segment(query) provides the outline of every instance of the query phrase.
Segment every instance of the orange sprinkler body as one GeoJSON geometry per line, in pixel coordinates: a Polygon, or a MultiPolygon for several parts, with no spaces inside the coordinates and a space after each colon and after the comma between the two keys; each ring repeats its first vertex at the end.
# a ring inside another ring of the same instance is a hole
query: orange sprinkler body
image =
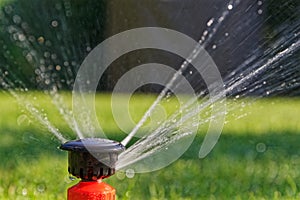
{"type": "Polygon", "coordinates": [[[103,182],[99,181],[91,181],[85,182],[87,181],[82,181],[68,189],[68,200],[115,200],[116,198],[116,193],[115,189],[111,186],[103,182]]]}
{"type": "Polygon", "coordinates": [[[84,139],[72,141],[64,143],[60,148],[68,151],[68,169],[69,173],[78,178],[82,178],[82,181],[68,189],[68,200],[116,200],[116,190],[111,186],[103,182],[102,183],[102,179],[109,177],[115,173],[115,164],[118,158],[118,155],[125,150],[124,146],[118,142],[113,141],[105,139],[93,138],[88,138],[84,139]]]}

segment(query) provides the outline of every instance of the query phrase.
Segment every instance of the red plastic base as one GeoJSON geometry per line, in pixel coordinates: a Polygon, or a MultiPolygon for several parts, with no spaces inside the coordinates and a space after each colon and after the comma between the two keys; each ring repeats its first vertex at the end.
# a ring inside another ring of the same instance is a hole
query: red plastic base
{"type": "Polygon", "coordinates": [[[103,182],[98,181],[88,182],[82,182],[82,181],[68,189],[68,200],[115,200],[116,198],[116,193],[115,189],[111,186],[103,182]]]}

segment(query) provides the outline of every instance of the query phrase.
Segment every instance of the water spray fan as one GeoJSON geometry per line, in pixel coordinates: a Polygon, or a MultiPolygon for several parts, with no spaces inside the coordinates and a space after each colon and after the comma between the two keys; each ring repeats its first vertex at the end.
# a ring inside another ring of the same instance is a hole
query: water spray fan
{"type": "Polygon", "coordinates": [[[115,173],[115,164],[117,160],[120,153],[126,149],[121,143],[114,141],[106,139],[92,138],[87,138],[85,139],[75,140],[69,141],[63,144],[60,148],[68,151],[68,169],[69,173],[76,177],[82,180],[77,184],[68,189],[68,200],[111,200],[115,200],[116,196],[116,192],[114,188],[106,183],[102,182],[103,179],[109,177],[115,173]]]}

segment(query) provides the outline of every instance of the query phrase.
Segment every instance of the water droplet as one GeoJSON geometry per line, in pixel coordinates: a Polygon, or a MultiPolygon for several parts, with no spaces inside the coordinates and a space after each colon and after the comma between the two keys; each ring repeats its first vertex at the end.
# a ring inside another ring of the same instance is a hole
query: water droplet
{"type": "Polygon", "coordinates": [[[88,46],[86,49],[88,52],[91,51],[91,47],[88,46]]]}
{"type": "Polygon", "coordinates": [[[19,41],[23,42],[23,40],[24,42],[26,38],[24,34],[19,34],[18,37],[19,41]]]}
{"type": "Polygon", "coordinates": [[[189,74],[193,74],[193,71],[189,71],[189,74]]]}
{"type": "Polygon", "coordinates": [[[260,9],[257,11],[259,15],[263,13],[262,9],[260,9]]]}
{"type": "Polygon", "coordinates": [[[71,10],[67,10],[69,11],[66,11],[66,16],[68,17],[72,16],[72,14],[71,10]]]}
{"type": "Polygon", "coordinates": [[[216,47],[218,46],[214,45],[213,44],[212,49],[216,49],[216,47]]]}
{"type": "Polygon", "coordinates": [[[69,62],[67,61],[65,61],[64,64],[64,66],[69,66],[69,62]]]}
{"type": "Polygon", "coordinates": [[[13,18],[14,23],[18,24],[21,23],[21,17],[17,15],[14,15],[13,18]]]}
{"type": "Polygon", "coordinates": [[[28,189],[24,188],[22,190],[22,195],[25,196],[27,195],[27,190],[28,189]]]}
{"type": "Polygon", "coordinates": [[[57,59],[57,55],[56,54],[52,54],[51,57],[52,61],[53,60],[57,59]]]}
{"type": "Polygon", "coordinates": [[[31,36],[28,37],[28,39],[30,42],[34,42],[35,41],[35,37],[31,35],[31,36]]]}
{"type": "Polygon", "coordinates": [[[49,58],[51,54],[49,53],[51,52],[44,52],[44,56],[45,58],[49,58]]]}
{"type": "Polygon", "coordinates": [[[266,81],[263,81],[264,86],[266,83],[266,81]]]}
{"type": "Polygon", "coordinates": [[[7,14],[10,14],[13,10],[14,9],[10,6],[6,6],[5,5],[4,10],[7,14]]]}
{"type": "Polygon", "coordinates": [[[61,69],[61,66],[60,65],[56,65],[55,69],[58,71],[62,70],[61,69]]]}
{"type": "Polygon", "coordinates": [[[19,126],[25,123],[26,121],[28,124],[29,121],[27,115],[23,114],[24,115],[20,115],[17,119],[17,123],[19,126]]]}
{"type": "Polygon", "coordinates": [[[126,177],[131,178],[133,178],[135,174],[134,170],[132,169],[127,169],[126,172],[126,177]]]}
{"type": "Polygon", "coordinates": [[[40,64],[44,65],[45,63],[45,61],[42,57],[40,60],[40,64]]]}
{"type": "Polygon", "coordinates": [[[53,68],[53,65],[49,65],[48,68],[49,70],[53,70],[54,66],[53,68]]]}
{"type": "Polygon", "coordinates": [[[131,195],[131,191],[126,191],[125,196],[129,198],[131,195]]]}
{"type": "Polygon", "coordinates": [[[225,35],[227,38],[229,35],[229,33],[226,32],[225,35]]]}
{"type": "Polygon", "coordinates": [[[260,153],[262,153],[266,151],[267,150],[267,146],[263,143],[258,143],[256,146],[256,151],[260,153]]]}
{"type": "Polygon", "coordinates": [[[54,20],[51,22],[52,27],[56,28],[58,25],[58,21],[54,20]]]}
{"type": "Polygon", "coordinates": [[[52,44],[48,39],[45,43],[46,46],[51,46],[52,44]]]}
{"type": "Polygon", "coordinates": [[[213,23],[214,22],[214,18],[212,18],[207,22],[207,26],[210,27],[213,23]]]}
{"type": "Polygon", "coordinates": [[[258,0],[257,5],[261,6],[259,5],[262,5],[262,1],[259,1],[258,0]]]}
{"type": "Polygon", "coordinates": [[[222,18],[221,16],[218,20],[218,22],[222,22],[224,19],[223,15],[222,18]]]}
{"type": "Polygon", "coordinates": [[[18,40],[18,34],[16,33],[13,34],[13,39],[16,40],[18,40]]]}
{"type": "Polygon", "coordinates": [[[55,7],[57,10],[61,10],[62,9],[62,5],[59,3],[57,3],[56,2],[55,7]]]}
{"type": "Polygon", "coordinates": [[[40,184],[36,186],[38,187],[36,189],[39,193],[43,193],[44,192],[46,188],[44,184],[40,184]]]}
{"type": "Polygon", "coordinates": [[[229,9],[227,10],[232,10],[233,9],[233,5],[229,4],[227,8],[229,9]]]}
{"type": "Polygon", "coordinates": [[[31,62],[33,59],[32,55],[28,53],[26,56],[25,56],[28,62],[31,62]]]}
{"type": "Polygon", "coordinates": [[[122,180],[126,177],[125,173],[122,171],[117,171],[116,175],[117,179],[122,180]]]}
{"type": "Polygon", "coordinates": [[[45,41],[44,37],[40,36],[41,37],[38,37],[37,41],[41,44],[43,44],[45,41]]]}

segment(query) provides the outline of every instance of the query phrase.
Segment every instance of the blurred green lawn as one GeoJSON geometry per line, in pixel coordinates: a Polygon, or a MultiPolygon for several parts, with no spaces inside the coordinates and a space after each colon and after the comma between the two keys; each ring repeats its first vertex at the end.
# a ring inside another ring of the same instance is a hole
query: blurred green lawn
{"type": "MultiPolygon", "coordinates": [[[[257,100],[250,105],[243,108],[243,104],[247,104],[252,99],[232,100],[227,100],[231,107],[240,106],[229,115],[220,139],[213,151],[204,159],[198,159],[197,156],[203,136],[200,131],[193,144],[183,157],[169,166],[159,171],[145,174],[136,174],[134,178],[129,179],[121,172],[106,180],[117,189],[118,199],[177,199],[276,199],[300,199],[300,99],[275,98],[257,100]],[[235,119],[244,113],[249,113],[241,119],[235,119]]],[[[67,153],[58,149],[59,142],[20,108],[13,98],[5,94],[0,94],[0,101],[0,159],[0,199],[66,199],[66,189],[78,181],[71,181],[67,172],[67,153]]],[[[113,121],[112,116],[109,111],[110,97],[104,94],[96,96],[101,114],[100,120],[105,131],[113,139],[121,140],[125,135],[120,133],[113,121]]],[[[67,136],[74,136],[61,119],[48,98],[39,93],[31,93],[35,100],[45,111],[49,119],[67,136]]],[[[154,96],[137,95],[132,101],[130,109],[134,114],[133,119],[138,120],[153,100],[154,96]]],[[[170,111],[176,102],[172,101],[167,106],[170,111]]],[[[64,95],[69,103],[71,99],[69,95],[64,95]]]]}

